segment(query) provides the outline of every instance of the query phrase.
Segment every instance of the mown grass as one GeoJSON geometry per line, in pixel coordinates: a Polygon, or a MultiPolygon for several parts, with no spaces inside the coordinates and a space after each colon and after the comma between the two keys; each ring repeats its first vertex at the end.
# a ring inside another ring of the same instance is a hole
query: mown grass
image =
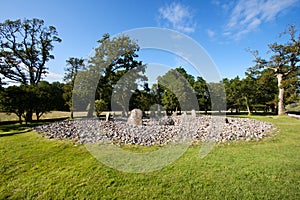
{"type": "Polygon", "coordinates": [[[0,126],[0,199],[140,199],[299,199],[300,193],[300,121],[286,117],[269,116],[269,117],[257,116],[250,117],[274,123],[278,128],[275,136],[267,138],[259,142],[244,142],[219,144],[203,159],[199,158],[200,145],[191,146],[183,156],[170,165],[158,171],[143,174],[133,174],[118,171],[107,167],[95,159],[86,149],[83,145],[74,145],[72,141],[50,140],[44,138],[20,125],[14,125],[0,126]]]}
{"type": "MultiPolygon", "coordinates": [[[[46,113],[43,115],[42,114],[41,120],[46,119],[60,118],[64,117],[68,117],[70,116],[70,112],[60,111],[53,111],[46,113]]],[[[0,122],[7,121],[18,121],[18,117],[14,114],[9,114],[2,112],[0,112],[0,122]]],[[[33,116],[33,120],[36,120],[36,116],[34,114],[33,116]]]]}

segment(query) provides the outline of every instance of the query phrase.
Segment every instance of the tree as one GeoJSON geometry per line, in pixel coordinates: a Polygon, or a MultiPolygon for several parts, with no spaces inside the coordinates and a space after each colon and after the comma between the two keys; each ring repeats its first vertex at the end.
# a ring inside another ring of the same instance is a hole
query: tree
{"type": "Polygon", "coordinates": [[[230,80],[226,78],[223,79],[223,81],[225,88],[226,94],[226,98],[227,108],[231,110],[232,113],[233,109],[235,109],[236,113],[238,113],[242,105],[241,102],[242,101],[241,96],[242,92],[241,85],[242,81],[238,76],[230,80]]]}
{"type": "Polygon", "coordinates": [[[257,86],[255,77],[251,76],[251,74],[247,74],[246,72],[246,76],[245,78],[241,80],[240,90],[241,98],[241,102],[244,102],[244,104],[246,107],[249,116],[250,115],[252,114],[253,107],[256,103],[257,97],[258,88],[257,86]]]}
{"type": "Polygon", "coordinates": [[[263,108],[266,113],[270,108],[272,112],[276,113],[277,105],[277,99],[278,89],[276,85],[277,81],[276,82],[276,77],[273,76],[273,70],[269,69],[266,69],[253,76],[256,76],[256,83],[255,81],[256,87],[256,94],[252,96],[256,99],[255,103],[256,102],[255,108],[263,108]]]}
{"type": "Polygon", "coordinates": [[[129,102],[129,110],[131,110],[135,108],[138,108],[144,111],[149,111],[152,105],[157,104],[156,99],[154,91],[152,91],[149,87],[148,83],[144,83],[144,85],[143,90],[137,89],[135,91],[132,95],[129,102]]]}
{"type": "Polygon", "coordinates": [[[66,84],[64,88],[65,92],[64,93],[64,98],[71,112],[71,119],[73,119],[72,97],[73,87],[74,89],[74,83],[79,70],[83,70],[85,65],[84,64],[84,59],[80,58],[71,57],[67,60],[66,61],[67,65],[65,69],[65,75],[63,80],[67,83],[66,84]]]}
{"type": "Polygon", "coordinates": [[[21,87],[15,86],[10,86],[8,87],[3,89],[3,90],[0,94],[0,107],[2,112],[5,112],[9,114],[13,113],[16,114],[19,120],[19,123],[22,124],[22,116],[23,116],[26,109],[26,105],[27,103],[25,98],[25,92],[21,87]]]}
{"type": "MultiPolygon", "coordinates": [[[[296,30],[294,25],[290,25],[288,30],[280,35],[288,35],[289,39],[287,43],[283,44],[274,43],[269,45],[270,52],[273,54],[268,60],[262,58],[258,56],[258,51],[251,51],[251,52],[255,58],[256,65],[249,70],[258,70],[267,68],[268,69],[272,69],[277,79],[277,84],[279,93],[278,94],[278,115],[282,115],[285,114],[284,100],[285,92],[284,82],[286,81],[288,77],[300,69],[298,64],[300,60],[299,58],[300,52],[300,35],[296,35],[298,31],[296,30]]],[[[299,76],[299,71],[298,74],[299,76]]]]}
{"type": "Polygon", "coordinates": [[[101,100],[96,100],[95,103],[95,109],[97,117],[100,117],[101,113],[106,110],[107,110],[107,104],[104,100],[100,99],[101,100]]]}
{"type": "Polygon", "coordinates": [[[158,77],[158,83],[163,92],[161,101],[166,111],[169,113],[173,111],[179,110],[183,110],[185,111],[195,109],[195,110],[199,110],[198,102],[196,96],[195,92],[192,87],[192,86],[188,81],[192,82],[193,85],[194,81],[194,77],[190,76],[186,72],[183,68],[175,68],[177,69],[172,69],[168,71],[164,76],[158,77]]]}
{"type": "Polygon", "coordinates": [[[65,94],[65,88],[67,84],[62,83],[58,82],[54,82],[50,84],[51,89],[51,93],[53,96],[53,100],[54,98],[52,110],[61,111],[69,111],[69,107],[67,101],[66,103],[65,94]]]}
{"type": "Polygon", "coordinates": [[[226,94],[224,86],[222,81],[218,82],[212,82],[208,83],[209,93],[209,94],[211,101],[211,105],[212,111],[218,111],[220,114],[222,110],[226,110],[226,98],[225,94],[226,94]]]}
{"type": "Polygon", "coordinates": [[[204,109],[206,115],[207,113],[207,112],[210,108],[210,99],[208,87],[206,81],[201,77],[197,77],[196,81],[194,81],[193,88],[197,97],[199,106],[199,109],[203,111],[204,109]]]}
{"type": "Polygon", "coordinates": [[[1,77],[0,78],[0,91],[4,90],[3,89],[3,85],[5,85],[5,83],[3,83],[1,77]]]}
{"type": "Polygon", "coordinates": [[[6,20],[4,23],[0,23],[0,74],[4,77],[18,83],[35,85],[40,82],[43,77],[47,72],[46,62],[55,57],[50,52],[54,49],[53,42],[61,42],[61,40],[58,36],[56,29],[52,26],[46,27],[43,20],[37,19],[33,19],[17,20],[16,21],[6,20]]]}
{"type": "Polygon", "coordinates": [[[143,74],[145,71],[146,66],[142,64],[142,62],[135,59],[139,56],[135,53],[140,49],[137,43],[127,36],[123,35],[111,39],[109,34],[104,34],[101,40],[98,41],[99,45],[95,50],[94,56],[89,59],[86,67],[85,65],[85,71],[79,74],[80,77],[75,79],[78,84],[75,83],[76,98],[81,99],[81,108],[89,105],[88,116],[92,116],[94,105],[94,99],[102,99],[108,103],[109,110],[111,107],[110,101],[111,102],[113,91],[120,91],[119,96],[114,97],[115,103],[126,107],[123,101],[125,98],[128,106],[129,106],[129,97],[121,96],[122,95],[128,95],[132,93],[125,88],[136,89],[137,82],[141,80],[146,80],[146,78],[143,74]],[[129,76],[130,81],[122,81],[118,87],[118,82],[128,71],[133,71],[129,76]],[[120,85],[129,83],[126,88],[120,85]],[[91,88],[96,88],[96,91],[92,91],[91,88]]]}

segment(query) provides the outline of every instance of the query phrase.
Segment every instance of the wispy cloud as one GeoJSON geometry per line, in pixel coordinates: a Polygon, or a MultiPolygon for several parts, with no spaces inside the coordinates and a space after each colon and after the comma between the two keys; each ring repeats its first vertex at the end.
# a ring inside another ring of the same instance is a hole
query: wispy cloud
{"type": "Polygon", "coordinates": [[[211,38],[214,38],[216,34],[213,30],[209,29],[206,29],[206,31],[207,35],[211,38]]]}
{"type": "Polygon", "coordinates": [[[194,21],[192,13],[189,7],[182,5],[182,4],[174,2],[170,4],[163,7],[159,8],[159,16],[160,24],[161,24],[166,27],[172,28],[176,30],[181,32],[190,33],[195,32],[196,24],[194,21]]]}
{"type": "Polygon", "coordinates": [[[250,1],[240,0],[232,7],[230,18],[228,22],[225,27],[225,31],[226,35],[231,37],[237,40],[241,39],[246,34],[256,30],[264,23],[269,22],[275,20],[278,15],[283,13],[286,9],[292,7],[298,0],[252,0],[250,1]]]}
{"type": "Polygon", "coordinates": [[[61,81],[63,79],[63,75],[59,74],[49,71],[49,73],[47,73],[46,78],[46,80],[48,80],[52,82],[53,81],[61,81]]]}

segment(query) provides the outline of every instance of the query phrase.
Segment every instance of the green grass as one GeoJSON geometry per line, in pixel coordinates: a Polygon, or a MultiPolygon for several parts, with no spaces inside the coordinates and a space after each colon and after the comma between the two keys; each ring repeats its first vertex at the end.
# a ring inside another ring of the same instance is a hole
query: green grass
{"type": "MultiPolygon", "coordinates": [[[[50,119],[57,118],[68,117],[70,116],[70,112],[60,111],[52,111],[48,113],[46,113],[43,115],[42,115],[41,119],[50,119]]],[[[18,117],[14,114],[9,114],[1,112],[0,113],[0,122],[7,121],[18,121],[18,117]]],[[[36,120],[36,116],[34,114],[33,116],[33,120],[36,120]]]]}
{"type": "Polygon", "coordinates": [[[259,142],[243,142],[222,144],[218,145],[203,159],[198,158],[201,146],[191,146],[183,156],[170,165],[159,171],[142,174],[133,174],[122,172],[106,167],[89,154],[83,145],[74,145],[71,141],[51,140],[44,138],[20,125],[0,125],[0,199],[140,199],[300,199],[300,121],[286,117],[269,116],[251,116],[251,118],[268,121],[275,124],[279,129],[274,137],[269,137],[259,142]]]}

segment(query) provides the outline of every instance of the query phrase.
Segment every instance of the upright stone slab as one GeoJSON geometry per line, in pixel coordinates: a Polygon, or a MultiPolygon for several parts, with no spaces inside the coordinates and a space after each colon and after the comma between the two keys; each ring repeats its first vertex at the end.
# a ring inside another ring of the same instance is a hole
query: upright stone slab
{"type": "Polygon", "coordinates": [[[150,116],[150,118],[154,118],[155,116],[155,112],[152,110],[150,110],[149,118],[150,116]]]}
{"type": "Polygon", "coordinates": [[[106,121],[110,121],[110,113],[108,112],[106,112],[106,121]]]}
{"type": "Polygon", "coordinates": [[[172,117],[176,117],[177,115],[177,111],[175,111],[172,113],[172,117]]]}
{"type": "Polygon", "coordinates": [[[193,109],[191,112],[191,116],[194,118],[196,118],[196,111],[193,109]]]}
{"type": "Polygon", "coordinates": [[[133,109],[131,112],[129,117],[127,121],[127,124],[134,125],[142,125],[142,116],[143,114],[141,110],[139,109],[133,109]]]}

